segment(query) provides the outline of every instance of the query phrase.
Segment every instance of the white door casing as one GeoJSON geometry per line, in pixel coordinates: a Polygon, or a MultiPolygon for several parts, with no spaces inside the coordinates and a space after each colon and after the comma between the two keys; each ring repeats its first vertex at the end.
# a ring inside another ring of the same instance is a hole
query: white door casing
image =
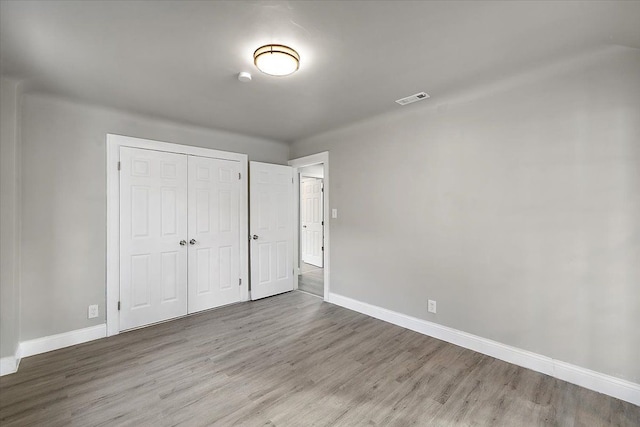
{"type": "Polygon", "coordinates": [[[251,268],[251,299],[254,300],[293,290],[294,283],[293,266],[293,238],[294,234],[293,213],[293,175],[291,167],[257,162],[250,162],[250,198],[251,268]]]}
{"type": "Polygon", "coordinates": [[[323,180],[319,178],[303,177],[301,181],[300,207],[301,225],[301,251],[302,261],[323,268],[323,188],[322,190],[323,180]]]}
{"type": "MultiPolygon", "coordinates": [[[[287,163],[294,169],[294,173],[297,175],[301,168],[309,166],[322,164],[323,170],[323,199],[324,211],[323,215],[324,219],[324,255],[323,259],[324,285],[324,297],[325,301],[331,301],[331,256],[330,252],[331,246],[330,242],[331,232],[331,228],[330,224],[332,221],[330,214],[330,171],[329,152],[326,151],[291,160],[287,163]]],[[[296,180],[294,186],[295,202],[292,209],[294,218],[294,224],[300,224],[299,216],[300,212],[299,205],[299,189],[300,181],[296,180]]],[[[300,240],[299,228],[297,225],[294,229],[294,266],[299,268],[300,254],[299,242],[300,240]]],[[[294,286],[297,290],[298,284],[298,274],[294,275],[294,286]]]]}
{"type": "Polygon", "coordinates": [[[120,184],[120,292],[122,305],[120,312],[120,329],[125,330],[185,315],[187,311],[187,214],[187,156],[178,154],[125,147],[120,147],[121,167],[120,184]]]}
{"type": "Polygon", "coordinates": [[[188,312],[192,313],[240,301],[241,297],[239,260],[240,256],[239,239],[239,200],[240,184],[239,163],[235,161],[189,156],[188,161],[188,196],[189,263],[188,312]]]}

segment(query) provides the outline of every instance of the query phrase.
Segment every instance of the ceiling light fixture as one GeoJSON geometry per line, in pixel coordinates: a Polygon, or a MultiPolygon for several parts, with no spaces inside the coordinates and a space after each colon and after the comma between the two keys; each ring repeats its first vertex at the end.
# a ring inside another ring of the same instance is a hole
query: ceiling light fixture
{"type": "Polygon", "coordinates": [[[254,53],[254,63],[259,70],[266,74],[274,76],[284,76],[289,75],[298,70],[300,58],[299,54],[293,49],[284,45],[270,44],[258,48],[254,53]]]}

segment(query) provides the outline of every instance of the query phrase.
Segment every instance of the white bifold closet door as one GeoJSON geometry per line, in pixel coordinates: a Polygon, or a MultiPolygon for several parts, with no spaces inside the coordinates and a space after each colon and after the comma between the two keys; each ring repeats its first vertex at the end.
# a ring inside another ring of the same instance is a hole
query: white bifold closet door
{"type": "Polygon", "coordinates": [[[120,329],[125,330],[240,301],[239,232],[239,163],[233,161],[125,147],[120,148],[120,329]]]}

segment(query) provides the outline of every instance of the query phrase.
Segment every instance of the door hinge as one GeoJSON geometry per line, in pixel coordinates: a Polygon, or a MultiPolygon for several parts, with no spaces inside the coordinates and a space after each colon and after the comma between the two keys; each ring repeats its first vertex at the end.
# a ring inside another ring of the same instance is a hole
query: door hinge
{"type": "Polygon", "coordinates": [[[324,251],[324,248],[323,245],[321,250],[324,251]]]}
{"type": "Polygon", "coordinates": [[[238,179],[241,180],[241,173],[238,173],[238,179]]]}
{"type": "Polygon", "coordinates": [[[121,308],[121,304],[120,301],[118,301],[117,305],[117,309],[119,312],[121,308]]]}
{"type": "Polygon", "coordinates": [[[321,225],[324,226],[324,221],[321,221],[321,225]]]}
{"type": "Polygon", "coordinates": [[[322,192],[324,192],[324,188],[322,186],[321,191],[322,192]]]}
{"type": "Polygon", "coordinates": [[[122,162],[118,161],[117,168],[118,171],[122,170],[121,169],[121,163],[122,162]]]}
{"type": "Polygon", "coordinates": [[[239,278],[239,286],[243,285],[242,284],[242,280],[243,279],[239,278]]]}

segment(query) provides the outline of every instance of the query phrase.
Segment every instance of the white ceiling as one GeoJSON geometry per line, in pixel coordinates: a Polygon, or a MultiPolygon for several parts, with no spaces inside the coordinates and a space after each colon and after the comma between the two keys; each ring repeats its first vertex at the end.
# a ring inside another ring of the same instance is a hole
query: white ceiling
{"type": "Polygon", "coordinates": [[[615,43],[640,49],[640,2],[540,2],[262,1],[156,1],[2,1],[0,12],[0,71],[5,75],[26,80],[26,91],[43,92],[176,121],[276,139],[289,142],[371,116],[402,108],[394,100],[421,91],[431,94],[430,103],[450,93],[488,83],[573,54],[615,43]],[[260,74],[253,66],[252,52],[265,43],[288,44],[301,54],[301,70],[292,76],[278,78],[260,74]],[[251,71],[254,80],[246,85],[236,80],[238,71],[251,71]]]}

